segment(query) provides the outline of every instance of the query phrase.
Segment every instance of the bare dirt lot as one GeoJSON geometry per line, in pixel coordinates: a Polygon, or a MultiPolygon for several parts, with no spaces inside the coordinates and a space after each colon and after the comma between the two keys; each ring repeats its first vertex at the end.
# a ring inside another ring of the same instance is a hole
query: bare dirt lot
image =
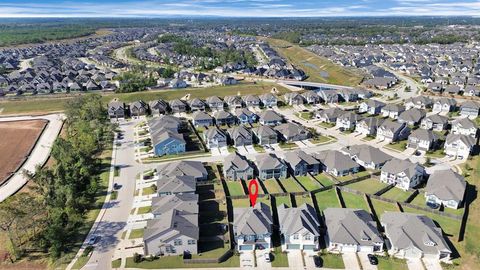
{"type": "Polygon", "coordinates": [[[2,153],[0,156],[0,184],[2,184],[10,174],[16,170],[17,168],[24,160],[40,135],[47,122],[43,120],[33,120],[29,121],[0,122],[0,153],[2,153]]]}

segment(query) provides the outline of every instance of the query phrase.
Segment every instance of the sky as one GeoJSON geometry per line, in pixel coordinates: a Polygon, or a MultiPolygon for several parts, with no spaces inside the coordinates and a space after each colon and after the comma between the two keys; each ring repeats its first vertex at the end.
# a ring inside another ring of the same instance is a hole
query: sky
{"type": "Polygon", "coordinates": [[[324,17],[347,16],[416,16],[420,15],[433,16],[480,16],[480,0],[358,0],[354,1],[336,0],[99,0],[95,1],[63,0],[0,0],[0,17],[154,17],[177,16],[215,16],[238,17],[324,17]]]}

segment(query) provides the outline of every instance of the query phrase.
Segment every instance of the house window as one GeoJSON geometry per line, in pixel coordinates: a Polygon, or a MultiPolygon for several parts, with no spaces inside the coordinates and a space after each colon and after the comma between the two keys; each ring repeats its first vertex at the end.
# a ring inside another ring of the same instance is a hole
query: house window
{"type": "Polygon", "coordinates": [[[309,234],[307,235],[305,235],[304,239],[307,240],[311,240],[311,235],[309,234]]]}
{"type": "Polygon", "coordinates": [[[196,241],[194,240],[188,240],[187,244],[188,242],[188,245],[195,245],[196,241]]]}
{"type": "Polygon", "coordinates": [[[174,245],[177,246],[181,246],[182,244],[182,240],[180,239],[175,239],[174,241],[174,245]]]}
{"type": "Polygon", "coordinates": [[[293,237],[293,239],[298,240],[299,239],[299,235],[298,234],[294,234],[293,237]]]}

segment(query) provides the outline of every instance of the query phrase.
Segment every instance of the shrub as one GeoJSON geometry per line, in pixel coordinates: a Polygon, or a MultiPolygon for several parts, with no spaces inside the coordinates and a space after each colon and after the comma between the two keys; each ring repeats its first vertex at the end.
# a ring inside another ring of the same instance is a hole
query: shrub
{"type": "Polygon", "coordinates": [[[139,254],[135,252],[133,256],[133,259],[134,263],[140,263],[142,260],[142,256],[139,254]]]}

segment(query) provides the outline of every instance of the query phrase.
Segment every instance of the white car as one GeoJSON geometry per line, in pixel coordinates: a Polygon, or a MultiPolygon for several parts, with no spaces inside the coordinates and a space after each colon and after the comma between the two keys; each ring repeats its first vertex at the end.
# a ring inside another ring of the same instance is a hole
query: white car
{"type": "Polygon", "coordinates": [[[267,263],[271,262],[271,257],[270,253],[266,253],[264,254],[265,260],[267,263]]]}

